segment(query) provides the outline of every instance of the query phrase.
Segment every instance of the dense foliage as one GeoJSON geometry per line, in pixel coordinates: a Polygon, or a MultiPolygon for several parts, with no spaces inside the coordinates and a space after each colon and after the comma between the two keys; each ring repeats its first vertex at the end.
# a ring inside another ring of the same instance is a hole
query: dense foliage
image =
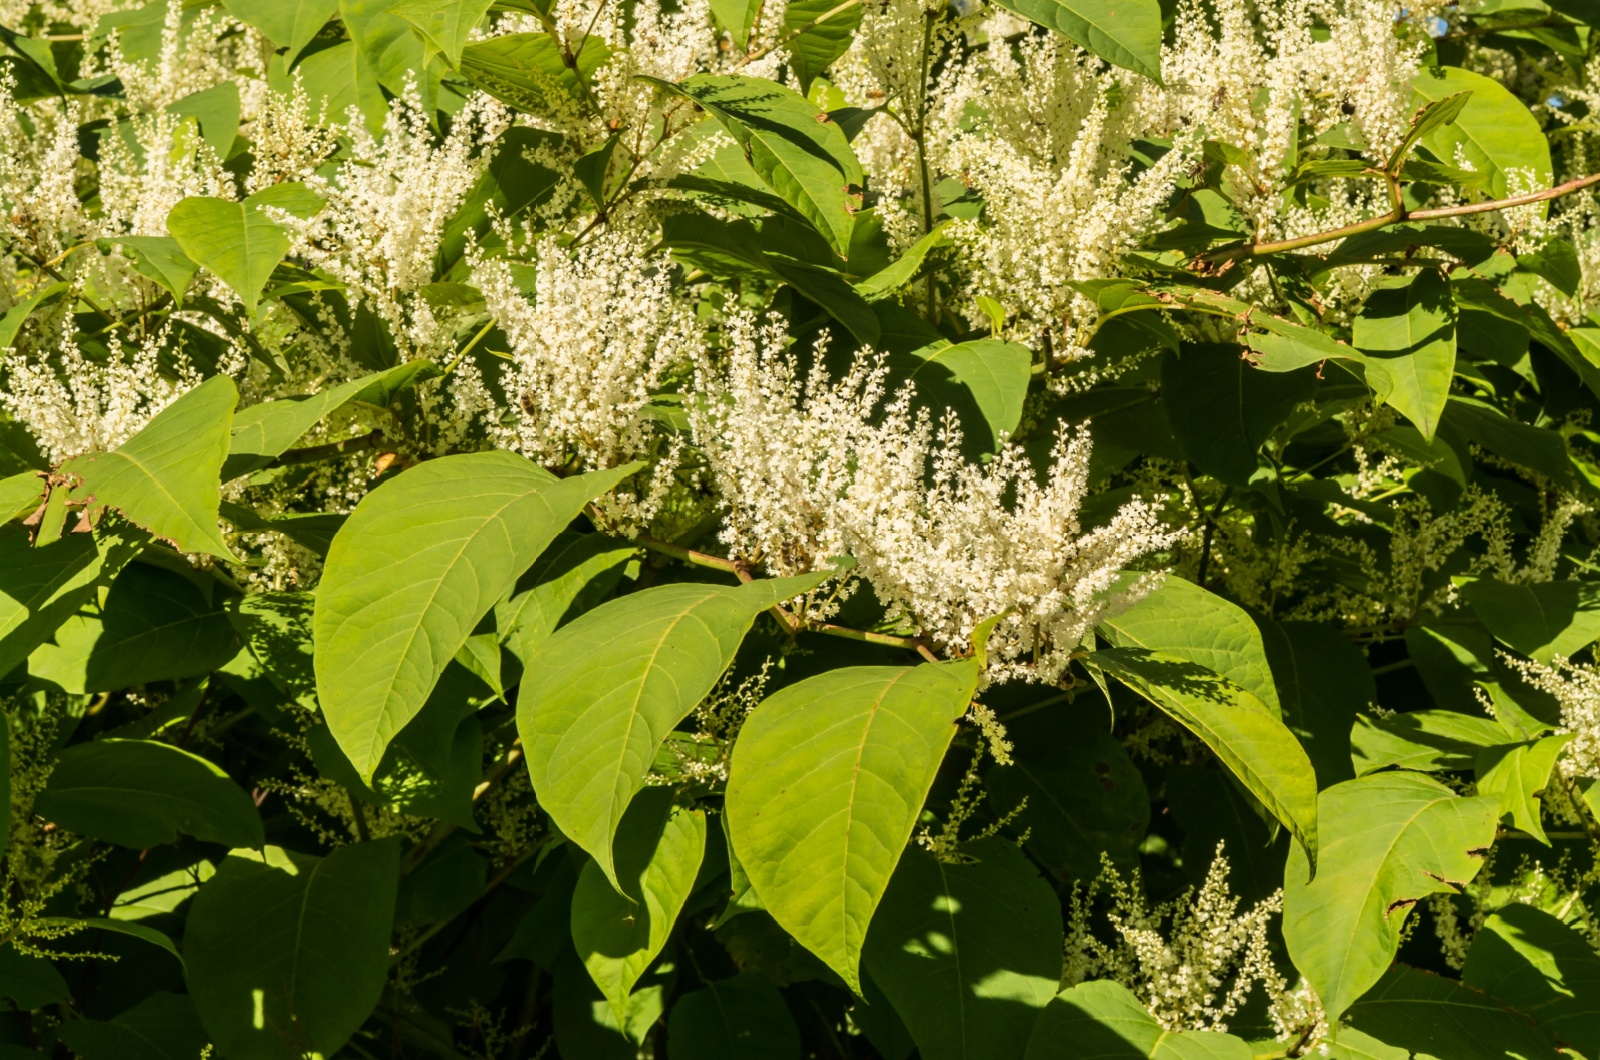
{"type": "Polygon", "coordinates": [[[0,0],[0,766],[0,1058],[863,1058],[977,1060],[1600,1057],[1600,569],[1600,7],[1573,0],[713,0],[0,0]]]}

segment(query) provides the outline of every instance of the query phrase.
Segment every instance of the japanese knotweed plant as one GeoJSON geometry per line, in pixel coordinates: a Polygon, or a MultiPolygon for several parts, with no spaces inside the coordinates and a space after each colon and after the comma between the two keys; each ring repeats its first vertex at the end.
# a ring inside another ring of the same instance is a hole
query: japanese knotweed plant
{"type": "Polygon", "coordinates": [[[1600,493],[1600,9],[1590,0],[125,0],[0,0],[0,1058],[762,1060],[1600,1059],[1600,493]]]}

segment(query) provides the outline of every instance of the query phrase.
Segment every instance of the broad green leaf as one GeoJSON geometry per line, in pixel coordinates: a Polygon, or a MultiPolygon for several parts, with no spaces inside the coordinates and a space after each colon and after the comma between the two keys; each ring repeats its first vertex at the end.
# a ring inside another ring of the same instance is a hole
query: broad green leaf
{"type": "Polygon", "coordinates": [[[0,350],[11,347],[17,334],[29,316],[44,303],[69,291],[69,285],[62,281],[38,286],[26,297],[9,308],[0,318],[0,350]]]}
{"type": "Polygon", "coordinates": [[[130,252],[137,271],[169,292],[177,305],[182,306],[183,297],[199,266],[184,253],[173,236],[125,236],[117,238],[101,240],[102,243],[119,245],[130,252]]]}
{"type": "Polygon", "coordinates": [[[864,180],[863,172],[842,129],[806,98],[770,80],[746,76],[697,74],[678,84],[649,79],[658,86],[688,98],[711,114],[741,146],[749,163],[773,191],[807,218],[841,257],[848,254],[854,214],[864,180]]]}
{"type": "Polygon", "coordinates": [[[860,992],[859,959],[866,932],[918,818],[959,719],[967,711],[980,672],[977,659],[909,667],[852,667],[830,670],[779,690],[756,707],[741,731],[732,756],[726,802],[735,851],[763,905],[790,934],[860,992]]]}
{"type": "Polygon", "coordinates": [[[585,39],[571,69],[566,65],[561,47],[546,32],[498,35],[466,46],[461,53],[460,71],[472,84],[515,109],[545,119],[561,119],[571,114],[581,105],[593,106],[588,86],[596,69],[610,56],[606,45],[594,34],[585,39]]]}
{"type": "Polygon", "coordinates": [[[1402,287],[1381,287],[1370,295],[1354,319],[1352,344],[1383,368],[1388,375],[1391,388],[1383,399],[1413,422],[1425,439],[1431,439],[1445,408],[1456,362],[1456,312],[1449,284],[1435,269],[1423,269],[1402,287]]]}
{"type": "Polygon", "coordinates": [[[219,161],[227,159],[237,136],[241,117],[241,104],[238,83],[225,80],[211,87],[191,93],[166,106],[165,111],[180,117],[193,117],[198,123],[204,140],[219,161]]]}
{"type": "Polygon", "coordinates": [[[1475,614],[1498,640],[1546,665],[1556,657],[1569,658],[1600,637],[1600,586],[1593,582],[1561,581],[1524,584],[1508,583],[1489,578],[1479,578],[1462,587],[1461,594],[1475,614]]]}
{"type": "Polygon", "coordinates": [[[1306,622],[1275,622],[1261,618],[1258,623],[1278,694],[1283,719],[1302,744],[1315,767],[1319,789],[1355,777],[1351,761],[1350,733],[1357,714],[1376,701],[1376,686],[1365,656],[1341,631],[1330,625],[1306,622]]]}
{"type": "Polygon", "coordinates": [[[108,914],[111,919],[136,921],[172,913],[195,894],[200,886],[214,875],[216,868],[208,861],[200,861],[193,865],[164,874],[150,881],[127,888],[118,895],[108,914]]]}
{"type": "Polygon", "coordinates": [[[1170,575],[1129,609],[1101,622],[1101,628],[1113,646],[1142,648],[1191,661],[1221,675],[1256,697],[1275,714],[1281,711],[1276,685],[1259,628],[1246,611],[1229,601],[1185,579],[1170,575]]]}
{"type": "Polygon", "coordinates": [[[809,94],[813,81],[850,48],[862,20],[862,8],[860,4],[840,11],[838,0],[795,0],[785,6],[783,18],[783,35],[788,42],[785,47],[791,68],[799,83],[801,92],[809,94]]]}
{"type": "Polygon", "coordinates": [[[1500,1000],[1476,991],[1456,981],[1423,970],[1397,965],[1386,973],[1374,988],[1350,1007],[1348,1019],[1359,1030],[1386,1044],[1400,1046],[1416,1055],[1463,1060],[1502,1060],[1512,1057],[1558,1060],[1554,1046],[1523,1014],[1509,1010],[1500,1000]]]}
{"type": "Polygon", "coordinates": [[[595,533],[562,532],[518,582],[510,597],[495,606],[495,623],[501,643],[519,659],[525,673],[532,667],[536,653],[563,620],[588,610],[610,594],[622,578],[627,561],[638,553],[634,544],[595,533]]]}
{"type": "Polygon", "coordinates": [[[641,1046],[662,1017],[677,978],[676,970],[670,962],[662,961],[655,965],[627,1001],[625,1018],[619,1022],[611,1004],[601,993],[576,957],[571,955],[557,966],[552,1001],[555,1039],[562,1057],[581,1057],[585,1060],[637,1060],[641,1046]]]}
{"type": "Polygon", "coordinates": [[[389,107],[370,64],[353,41],[347,40],[331,47],[315,51],[294,67],[313,109],[324,109],[327,114],[343,117],[351,107],[356,107],[370,131],[382,130],[389,107]]]}
{"type": "Polygon", "coordinates": [[[1356,775],[1364,775],[1390,767],[1426,771],[1461,770],[1471,768],[1481,750],[1513,742],[1507,730],[1493,719],[1481,714],[1467,714],[1446,708],[1396,713],[1382,716],[1359,715],[1351,733],[1352,757],[1356,775]]]}
{"type": "Polygon", "coordinates": [[[613,864],[612,841],[627,806],[641,786],[663,740],[712,689],[729,664],[758,614],[821,583],[825,574],[734,586],[688,584],[653,587],[603,604],[557,631],[533,654],[517,700],[517,722],[533,784],[541,805],[564,834],[588,852],[615,886],[620,886],[613,864]]]}
{"type": "Polygon", "coordinates": [[[1443,66],[1433,70],[1424,67],[1412,81],[1412,92],[1421,101],[1438,101],[1466,91],[1472,94],[1452,122],[1425,135],[1420,142],[1442,162],[1454,166],[1459,152],[1476,172],[1485,174],[1488,196],[1496,199],[1549,186],[1553,176],[1549,142],[1529,108],[1495,79],[1455,67],[1443,66]],[[1515,170],[1527,170],[1535,184],[1534,188],[1513,184],[1515,170]]]}
{"type": "Polygon", "coordinates": [[[26,471],[0,479],[0,524],[33,512],[44,497],[45,479],[36,472],[26,471]]]}
{"type": "Polygon", "coordinates": [[[483,19],[495,0],[402,0],[391,7],[391,11],[411,24],[433,49],[443,54],[452,68],[459,66],[462,51],[469,41],[471,32],[483,19]]]}
{"type": "Polygon", "coordinates": [[[170,936],[148,925],[111,918],[89,917],[44,917],[38,922],[41,927],[49,927],[105,931],[139,940],[162,949],[181,964],[182,956],[170,936]]]}
{"type": "Polygon", "coordinates": [[[339,846],[321,859],[268,846],[261,854],[233,852],[195,897],[185,925],[184,948],[189,993],[210,1038],[230,1060],[275,1060],[312,1051],[331,1057],[337,1053],[377,1005],[388,975],[390,942],[399,864],[399,843],[391,839],[339,846]]]}
{"type": "Polygon", "coordinates": [[[0,674],[10,674],[93,596],[97,586],[114,577],[138,549],[139,543],[109,535],[102,541],[93,534],[69,534],[44,547],[34,548],[25,527],[12,523],[0,527],[0,674]]]}
{"type": "MultiPolygon", "coordinates": [[[[918,239],[901,255],[888,265],[854,285],[856,289],[868,302],[874,302],[889,296],[911,281],[927,260],[932,251],[949,241],[944,229],[946,222],[940,222],[930,231],[918,239]]],[[[852,258],[852,271],[856,271],[855,262],[852,258]]],[[[857,224],[860,225],[861,214],[857,214],[857,224]]]]}
{"type": "Polygon", "coordinates": [[[1536,739],[1525,743],[1480,750],[1476,763],[1478,795],[1500,795],[1502,813],[1510,815],[1513,826],[1529,833],[1549,845],[1542,826],[1542,805],[1539,797],[1549,784],[1559,753],[1574,738],[1569,733],[1536,739]]]}
{"type": "Polygon", "coordinates": [[[969,455],[994,454],[1016,430],[1021,419],[1032,371],[1032,354],[1025,346],[993,339],[980,339],[962,343],[930,345],[907,354],[891,355],[886,359],[895,383],[909,382],[916,388],[915,403],[928,408],[937,424],[948,409],[958,416],[969,455]]]}
{"type": "Polygon", "coordinates": [[[708,981],[704,988],[682,995],[675,1002],[668,1019],[667,1060],[801,1060],[801,1034],[787,1003],[770,980],[755,972],[744,972],[729,978],[708,981]]]}
{"type": "MultiPolygon", "coordinates": [[[[257,28],[277,47],[287,49],[287,57],[292,61],[338,11],[338,0],[275,0],[265,3],[254,0],[223,0],[223,6],[234,17],[257,28]]],[[[331,119],[338,120],[338,115],[330,114],[331,119]]]]}
{"type": "Polygon", "coordinates": [[[107,594],[97,616],[83,612],[66,620],[53,634],[53,642],[40,645],[29,658],[30,673],[74,694],[114,691],[136,685],[200,676],[227,663],[239,646],[220,604],[210,599],[193,580],[178,572],[142,563],[132,563],[120,572],[107,594]]]}
{"type": "Polygon", "coordinates": [[[35,806],[36,812],[71,832],[136,849],[146,849],[175,841],[180,832],[201,840],[237,847],[260,847],[265,840],[261,820],[250,797],[227,774],[207,760],[169,744],[139,740],[103,739],[71,746],[62,752],[35,806]]]}
{"type": "Polygon", "coordinates": [[[109,1020],[79,1019],[63,1023],[60,1028],[61,1038],[81,1060],[191,1060],[200,1055],[209,1044],[190,999],[182,994],[158,991],[109,1020]]]}
{"type": "Polygon", "coordinates": [[[1015,745],[1011,765],[991,767],[983,776],[990,808],[1002,814],[1021,809],[1014,821],[1015,828],[1028,834],[1024,848],[1052,872],[1063,878],[1092,879],[1100,873],[1103,854],[1122,867],[1138,864],[1138,846],[1146,834],[1150,817],[1150,796],[1140,772],[1117,737],[1075,716],[1070,725],[1063,718],[1058,732],[1043,732],[1028,723],[1039,716],[1031,715],[1008,724],[1015,745]]]}
{"type": "Polygon", "coordinates": [[[1473,939],[1461,971],[1463,985],[1482,991],[1528,1015],[1546,1032],[1586,1057],[1600,1051],[1600,958],[1585,935],[1549,913],[1526,904],[1510,903],[1488,918],[1473,939]]]}
{"type": "MultiPolygon", "coordinates": [[[[71,1001],[72,992],[49,959],[19,952],[14,942],[0,946],[0,997],[12,998],[18,1009],[25,1011],[39,1009],[51,1003],[71,1001]]],[[[10,1060],[1,1054],[0,1060],[10,1060]]]]}
{"type": "Polygon", "coordinates": [[[438,374],[438,366],[426,359],[417,359],[388,370],[362,377],[311,395],[276,399],[237,410],[232,421],[229,454],[220,474],[224,482],[260,469],[287,450],[307,431],[325,417],[354,401],[386,407],[400,390],[438,374]]]}
{"type": "Polygon", "coordinates": [[[1576,485],[1575,469],[1562,435],[1553,429],[1531,425],[1509,417],[1491,405],[1458,395],[1451,395],[1441,422],[1441,431],[1449,435],[1451,443],[1464,451],[1467,443],[1478,445],[1492,454],[1546,476],[1557,483],[1576,485]]]}
{"type": "Polygon", "coordinates": [[[1315,771],[1303,748],[1273,710],[1251,692],[1187,658],[1136,648],[1121,648],[1093,653],[1093,663],[1147,698],[1199,737],[1292,835],[1315,864],[1318,847],[1317,789],[1315,771]]]}
{"type": "Polygon", "coordinates": [[[1379,980],[1394,958],[1409,909],[1428,894],[1457,892],[1476,875],[1495,836],[1499,813],[1498,796],[1461,797],[1431,779],[1411,773],[1386,773],[1341,783],[1321,793],[1318,822],[1323,836],[1315,880],[1300,848],[1291,848],[1286,869],[1283,902],[1283,932],[1291,960],[1316,990],[1332,1023],[1379,980]]]}
{"type": "Polygon", "coordinates": [[[1258,469],[1258,449],[1299,404],[1316,395],[1317,380],[1309,370],[1292,373],[1265,372],[1251,366],[1240,347],[1222,344],[1183,343],[1178,354],[1167,353],[1162,359],[1161,380],[1166,417],[1186,456],[1202,472],[1233,486],[1246,487],[1258,469]]]}
{"type": "Polygon", "coordinates": [[[237,390],[231,378],[218,375],[206,380],[163,409],[141,430],[112,452],[90,453],[64,462],[62,471],[77,478],[73,499],[111,507],[134,523],[185,552],[209,554],[227,560],[235,559],[220,531],[218,520],[221,500],[220,473],[226,454],[237,390]]]}
{"type": "Polygon", "coordinates": [[[188,197],[173,207],[167,218],[167,229],[188,258],[211,271],[230,286],[250,314],[254,315],[267,280],[289,250],[289,238],[280,225],[265,211],[268,206],[290,209],[284,185],[277,185],[256,193],[240,202],[208,197],[188,197]]]}
{"type": "Polygon", "coordinates": [[[1053,889],[1013,844],[995,837],[964,846],[962,853],[971,863],[945,863],[919,848],[906,852],[872,921],[863,956],[868,971],[906,1023],[924,1060],[1008,1060],[1022,1055],[1034,1023],[1029,1011],[1043,1009],[1056,994],[1061,972],[1062,934],[1061,905],[1053,889]]]}
{"type": "Polygon", "coordinates": [[[1166,1031],[1127,988],[1109,979],[1082,983],[1060,992],[1038,1017],[1025,1053],[1025,1060],[1253,1060],[1254,1050],[1242,1039],[1214,1031],[1166,1031]]]}
{"type": "Polygon", "coordinates": [[[370,780],[390,740],[417,714],[447,665],[487,613],[589,500],[603,494],[635,468],[631,467],[559,480],[521,456],[498,451],[450,456],[420,464],[382,484],[363,499],[333,541],[317,593],[313,624],[318,695],[330,730],[363,780],[370,780]]]}
{"type": "Polygon", "coordinates": [[[1518,255],[1518,267],[1540,276],[1568,297],[1575,297],[1582,280],[1581,267],[1577,252],[1571,243],[1564,239],[1552,238],[1537,251],[1518,255]]]}
{"type": "Polygon", "coordinates": [[[339,15],[350,38],[359,50],[379,84],[391,95],[399,95],[406,90],[409,80],[422,97],[424,107],[431,111],[437,84],[437,74],[428,70],[429,51],[413,31],[412,23],[397,14],[397,0],[339,0],[339,15]]]}
{"type": "Polygon", "coordinates": [[[668,216],[663,222],[662,245],[672,248],[679,259],[719,276],[738,277],[749,276],[785,283],[823,309],[863,344],[876,343],[882,335],[879,316],[837,269],[767,250],[768,234],[743,221],[723,223],[701,213],[681,213],[668,216]]]}
{"type": "Polygon", "coordinates": [[[674,807],[670,788],[648,788],[635,798],[619,824],[614,844],[616,877],[623,893],[619,893],[598,863],[590,860],[579,874],[571,905],[572,938],[578,954],[595,983],[610,1002],[619,1024],[626,1022],[628,997],[650,964],[659,955],[692,888],[706,849],[706,824],[704,811],[674,807]]]}
{"type": "Polygon", "coordinates": [[[313,639],[314,595],[307,592],[256,592],[229,602],[227,613],[237,634],[268,678],[285,696],[312,712],[317,711],[313,639]]]}
{"type": "Polygon", "coordinates": [[[763,8],[759,0],[711,0],[711,12],[716,24],[728,32],[736,46],[742,51],[748,50],[749,34],[754,20],[763,8]]]}
{"type": "Polygon", "coordinates": [[[1162,10],[1156,0],[1004,0],[1001,6],[1048,28],[1053,29],[1114,65],[1129,69],[1159,82],[1161,77],[1162,10]]]}

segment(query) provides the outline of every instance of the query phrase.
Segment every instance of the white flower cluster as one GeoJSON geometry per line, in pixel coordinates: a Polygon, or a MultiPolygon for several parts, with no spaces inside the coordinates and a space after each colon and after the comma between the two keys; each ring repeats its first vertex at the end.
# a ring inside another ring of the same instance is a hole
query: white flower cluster
{"type": "Polygon", "coordinates": [[[1137,559],[1169,547],[1177,537],[1143,501],[1129,502],[1105,524],[1084,532],[1077,517],[1087,486],[1089,442],[1085,435],[1061,434],[1041,484],[1022,449],[1008,444],[987,464],[970,462],[961,452],[962,435],[951,417],[936,432],[927,411],[915,409],[910,386],[885,401],[885,369],[868,354],[835,383],[819,362],[802,385],[778,329],[743,316],[730,323],[727,361],[720,372],[701,369],[690,423],[728,512],[722,539],[736,555],[780,575],[819,568],[831,557],[848,554],[891,612],[946,651],[966,651],[980,622],[1001,618],[989,641],[994,677],[1022,676],[1054,682],[1090,628],[1113,608],[1135,600],[1145,586],[1138,581],[1116,593],[1120,572],[1137,559]]]}
{"type": "Polygon", "coordinates": [[[1220,844],[1201,888],[1154,907],[1149,905],[1136,870],[1128,881],[1105,859],[1100,876],[1085,887],[1075,887],[1070,901],[1063,987],[1099,977],[1116,980],[1134,992],[1163,1026],[1170,1030],[1227,1030],[1226,1020],[1243,1007],[1258,981],[1274,1008],[1289,992],[1289,985],[1275,968],[1269,948],[1268,929],[1271,918],[1281,911],[1281,891],[1239,914],[1240,899],[1229,891],[1229,863],[1220,844]],[[1110,908],[1105,913],[1117,938],[1106,943],[1093,932],[1096,902],[1103,892],[1110,908]]]}

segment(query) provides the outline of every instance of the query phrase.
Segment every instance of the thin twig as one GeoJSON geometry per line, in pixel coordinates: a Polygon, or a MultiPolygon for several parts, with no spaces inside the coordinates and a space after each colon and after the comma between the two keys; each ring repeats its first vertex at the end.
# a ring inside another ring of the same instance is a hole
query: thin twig
{"type": "Polygon", "coordinates": [[[1600,184],[1600,172],[1544,190],[1501,199],[1454,206],[1407,211],[1402,207],[1397,207],[1384,215],[1337,228],[1290,239],[1242,244],[1199,255],[1195,260],[1206,264],[1216,264],[1233,260],[1258,257],[1320,245],[1407,221],[1422,221],[1479,214],[1551,200],[1600,184]]]}

